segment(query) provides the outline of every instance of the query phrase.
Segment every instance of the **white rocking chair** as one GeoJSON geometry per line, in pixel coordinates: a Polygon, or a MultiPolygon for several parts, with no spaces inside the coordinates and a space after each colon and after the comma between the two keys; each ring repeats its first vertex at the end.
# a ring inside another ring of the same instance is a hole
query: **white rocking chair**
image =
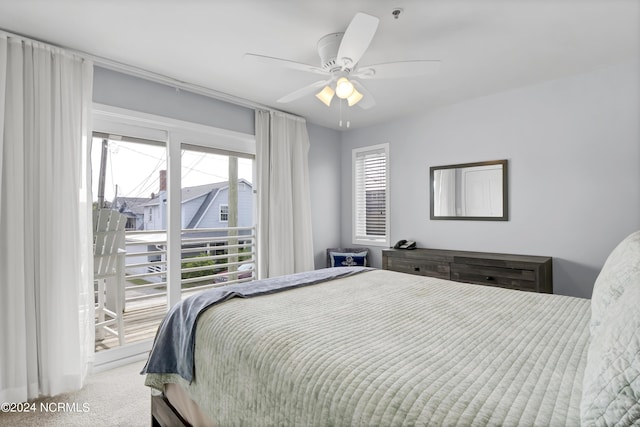
{"type": "Polygon", "coordinates": [[[104,339],[105,331],[118,337],[120,346],[125,344],[123,315],[124,307],[124,284],[125,246],[125,228],[127,217],[114,210],[104,209],[99,209],[93,211],[94,243],[94,279],[97,291],[96,306],[96,339],[104,339]]]}

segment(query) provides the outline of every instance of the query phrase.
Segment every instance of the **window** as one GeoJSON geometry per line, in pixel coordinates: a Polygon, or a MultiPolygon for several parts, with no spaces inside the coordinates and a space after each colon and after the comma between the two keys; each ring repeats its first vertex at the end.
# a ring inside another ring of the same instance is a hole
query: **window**
{"type": "Polygon", "coordinates": [[[379,145],[360,148],[352,150],[353,192],[353,244],[388,246],[389,240],[389,147],[388,143],[379,145]]]}
{"type": "Polygon", "coordinates": [[[221,204],[219,208],[219,218],[220,222],[228,222],[229,216],[229,208],[228,204],[221,204]]]}

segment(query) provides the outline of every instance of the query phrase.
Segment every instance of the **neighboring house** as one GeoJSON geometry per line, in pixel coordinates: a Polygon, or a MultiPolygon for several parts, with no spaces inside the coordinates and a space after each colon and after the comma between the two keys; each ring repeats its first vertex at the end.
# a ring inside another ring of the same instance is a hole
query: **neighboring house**
{"type": "MultiPolygon", "coordinates": [[[[183,188],[181,194],[182,207],[181,211],[182,229],[228,228],[229,210],[229,186],[227,181],[223,182],[183,188]]],[[[166,219],[167,199],[165,190],[161,190],[158,195],[143,205],[145,230],[165,230],[167,223],[166,219]]],[[[238,227],[251,227],[253,223],[253,189],[251,183],[241,178],[238,183],[238,227]]]]}
{"type": "Polygon", "coordinates": [[[111,208],[117,210],[122,214],[124,214],[127,218],[126,230],[144,230],[144,205],[152,199],[150,198],[120,197],[116,197],[114,201],[111,205],[111,208]]]}
{"type": "MultiPolygon", "coordinates": [[[[223,229],[228,227],[229,211],[229,188],[228,181],[183,188],[181,192],[182,207],[181,212],[183,229],[223,229]]],[[[129,236],[127,247],[129,253],[158,251],[159,255],[146,255],[142,257],[129,257],[127,262],[136,263],[159,262],[164,260],[162,253],[166,248],[167,196],[163,179],[161,179],[160,191],[156,196],[150,199],[146,199],[146,203],[142,204],[144,231],[158,230],[158,233],[129,236]]],[[[253,227],[253,189],[251,183],[241,178],[238,183],[238,227],[253,227]]],[[[227,236],[227,230],[198,232],[192,236],[188,233],[182,233],[183,240],[192,237],[214,237],[227,236]]],[[[164,271],[164,266],[148,266],[128,269],[128,272],[133,274],[164,271]]],[[[243,241],[242,236],[251,234],[250,230],[243,230],[238,233],[240,241],[243,241]]],[[[194,256],[201,252],[200,248],[196,253],[183,252],[184,257],[194,256]]],[[[223,246],[227,243],[226,239],[213,239],[223,246]]],[[[146,277],[148,281],[165,280],[159,277],[146,277]]],[[[183,248],[190,246],[183,243],[183,248]]]]}

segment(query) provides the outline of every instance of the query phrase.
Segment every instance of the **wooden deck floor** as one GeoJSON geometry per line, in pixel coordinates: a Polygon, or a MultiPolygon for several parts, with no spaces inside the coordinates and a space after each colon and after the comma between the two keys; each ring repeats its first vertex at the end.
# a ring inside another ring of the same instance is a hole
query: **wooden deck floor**
{"type": "MultiPolygon", "coordinates": [[[[166,302],[152,303],[148,303],[128,306],[124,314],[125,343],[129,344],[153,339],[160,324],[166,313],[167,307],[166,302]]],[[[117,337],[108,333],[102,340],[96,339],[95,352],[113,348],[119,346],[119,342],[117,337]]]]}
{"type": "MultiPolygon", "coordinates": [[[[167,303],[166,297],[155,297],[151,299],[127,302],[124,314],[125,345],[149,340],[153,340],[160,324],[167,312],[167,303]]],[[[111,349],[119,346],[119,341],[117,337],[110,334],[106,334],[103,339],[96,338],[95,352],[111,349]]],[[[183,299],[200,291],[198,288],[183,290],[182,295],[183,299]]]]}

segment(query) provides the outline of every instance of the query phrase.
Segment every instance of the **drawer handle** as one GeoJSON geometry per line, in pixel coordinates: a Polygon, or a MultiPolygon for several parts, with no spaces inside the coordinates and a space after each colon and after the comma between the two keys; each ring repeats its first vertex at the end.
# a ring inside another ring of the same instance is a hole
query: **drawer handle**
{"type": "Polygon", "coordinates": [[[496,280],[491,276],[487,276],[486,275],[485,280],[490,281],[496,280]]]}
{"type": "Polygon", "coordinates": [[[421,271],[420,270],[420,267],[414,267],[414,271],[417,272],[421,271]]]}

